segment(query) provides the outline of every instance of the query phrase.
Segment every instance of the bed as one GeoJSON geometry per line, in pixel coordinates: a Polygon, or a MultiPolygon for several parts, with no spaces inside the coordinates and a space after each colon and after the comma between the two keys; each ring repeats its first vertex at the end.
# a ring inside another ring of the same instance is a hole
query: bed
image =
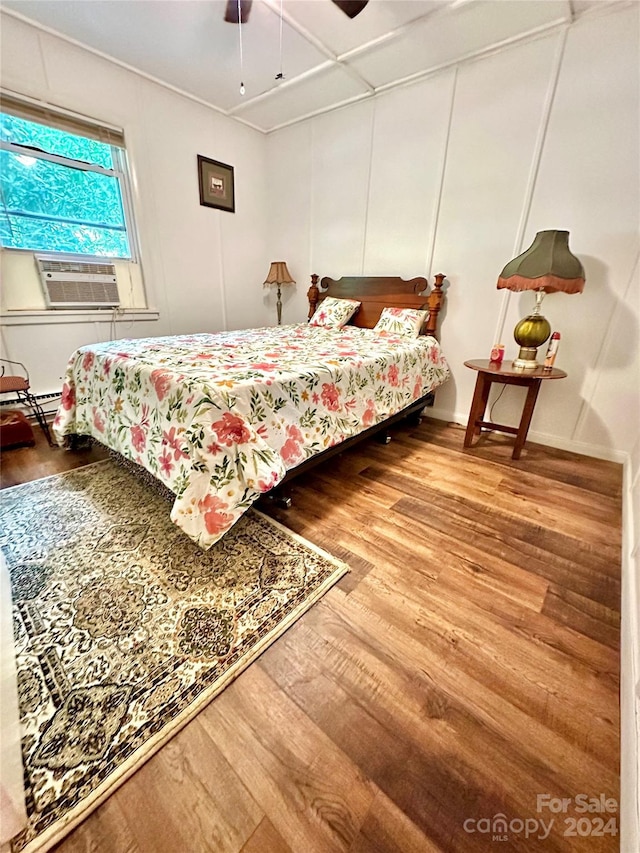
{"type": "Polygon", "coordinates": [[[447,379],[450,372],[435,335],[443,297],[443,275],[438,275],[429,293],[426,278],[406,280],[392,277],[321,279],[314,275],[308,294],[310,323],[210,334],[119,340],[82,347],[71,356],[64,380],[62,401],[52,427],[59,444],[67,444],[71,436],[88,435],[145,469],[176,495],[170,518],[203,549],[214,545],[256,500],[274,490],[309,465],[400,418],[421,410],[432,399],[433,391],[447,379]],[[424,310],[416,338],[374,328],[380,320],[403,311],[412,315],[424,310]],[[356,314],[342,327],[324,321],[337,301],[358,303],[356,314]]]}

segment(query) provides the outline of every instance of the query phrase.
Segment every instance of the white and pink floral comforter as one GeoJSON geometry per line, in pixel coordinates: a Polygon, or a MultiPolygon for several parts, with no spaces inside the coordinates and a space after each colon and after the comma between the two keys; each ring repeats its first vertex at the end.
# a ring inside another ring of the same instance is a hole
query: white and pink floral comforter
{"type": "Polygon", "coordinates": [[[88,434],[147,469],[177,495],[170,518],[202,547],[207,549],[225,533],[262,493],[277,485],[287,472],[305,459],[395,414],[445,381],[450,372],[435,338],[408,339],[353,327],[330,329],[305,324],[221,333],[115,341],[80,348],[72,355],[66,373],[61,404],[53,425],[59,443],[70,434],[88,434]]]}

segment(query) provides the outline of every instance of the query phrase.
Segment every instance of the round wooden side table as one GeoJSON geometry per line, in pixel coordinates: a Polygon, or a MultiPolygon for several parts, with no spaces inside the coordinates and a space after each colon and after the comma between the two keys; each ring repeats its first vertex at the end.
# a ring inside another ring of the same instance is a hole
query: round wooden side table
{"type": "Polygon", "coordinates": [[[470,447],[474,436],[480,435],[482,429],[494,430],[515,435],[516,439],[512,455],[512,459],[519,459],[524,445],[535,406],[541,382],[545,380],[566,378],[567,374],[558,368],[544,369],[541,365],[532,370],[513,369],[510,361],[498,364],[486,359],[464,361],[465,366],[477,371],[478,373],[464,441],[464,447],[470,447]],[[524,386],[528,388],[527,395],[519,426],[515,427],[485,421],[484,416],[491,387],[494,382],[501,384],[524,386]]]}

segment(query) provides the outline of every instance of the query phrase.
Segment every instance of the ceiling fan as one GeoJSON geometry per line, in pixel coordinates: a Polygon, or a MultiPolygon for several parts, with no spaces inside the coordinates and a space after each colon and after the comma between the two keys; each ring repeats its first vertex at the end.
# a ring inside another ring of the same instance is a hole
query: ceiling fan
{"type": "MultiPolygon", "coordinates": [[[[253,0],[228,0],[226,6],[224,20],[231,23],[246,23],[248,20],[253,0]]],[[[353,19],[367,6],[368,0],[331,0],[344,14],[353,19]]]]}

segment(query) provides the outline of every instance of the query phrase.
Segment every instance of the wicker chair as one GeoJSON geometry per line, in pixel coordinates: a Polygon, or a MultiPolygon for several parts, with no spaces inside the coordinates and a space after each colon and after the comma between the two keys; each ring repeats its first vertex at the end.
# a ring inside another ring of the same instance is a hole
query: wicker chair
{"type": "Polygon", "coordinates": [[[50,446],[54,446],[43,409],[38,401],[30,390],[29,374],[24,364],[6,359],[0,359],[0,394],[14,393],[21,403],[31,409],[50,446]],[[18,373],[8,375],[6,371],[8,365],[21,368],[22,374],[18,373]]]}

